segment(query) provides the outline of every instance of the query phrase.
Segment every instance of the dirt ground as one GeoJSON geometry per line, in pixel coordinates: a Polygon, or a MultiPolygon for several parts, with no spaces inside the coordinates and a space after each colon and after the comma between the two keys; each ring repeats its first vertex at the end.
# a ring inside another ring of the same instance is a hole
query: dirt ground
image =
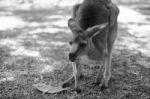
{"type": "Polygon", "coordinates": [[[92,84],[98,71],[97,66],[92,67],[88,66],[83,66],[83,71],[85,76],[80,83],[81,93],[77,93],[70,90],[58,93],[52,94],[43,93],[34,88],[33,84],[39,83],[43,83],[55,85],[59,85],[66,80],[72,75],[72,68],[67,56],[69,49],[68,41],[70,40],[71,34],[67,26],[67,21],[71,14],[71,8],[72,4],[68,3],[67,6],[63,5],[65,0],[61,0],[61,3],[58,5],[54,5],[58,3],[54,3],[52,6],[47,6],[46,3],[34,4],[23,4],[19,2],[10,2],[2,0],[0,3],[1,7],[0,8],[0,64],[0,99],[150,99],[150,43],[150,29],[149,31],[150,23],[150,11],[150,4],[143,2],[139,4],[126,5],[122,4],[118,4],[120,9],[119,21],[118,38],[115,44],[113,53],[112,66],[112,77],[109,84],[109,88],[103,91],[100,90],[99,86],[95,86],[92,84]]]}

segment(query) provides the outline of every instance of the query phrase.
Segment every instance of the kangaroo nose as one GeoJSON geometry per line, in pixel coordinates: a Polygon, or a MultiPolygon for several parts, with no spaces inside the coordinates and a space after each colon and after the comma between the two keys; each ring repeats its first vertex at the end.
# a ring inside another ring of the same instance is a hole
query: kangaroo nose
{"type": "Polygon", "coordinates": [[[72,63],[73,62],[76,60],[76,54],[72,53],[69,53],[69,59],[72,63]]]}

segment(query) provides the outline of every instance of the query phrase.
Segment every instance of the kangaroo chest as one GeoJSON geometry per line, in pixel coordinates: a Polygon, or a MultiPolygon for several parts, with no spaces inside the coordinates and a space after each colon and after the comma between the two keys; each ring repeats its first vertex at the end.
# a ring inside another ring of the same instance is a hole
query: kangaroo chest
{"type": "Polygon", "coordinates": [[[82,57],[81,55],[79,62],[81,63],[79,64],[88,65],[98,65],[102,62],[101,61],[90,59],[89,56],[85,55],[83,55],[82,57]]]}
{"type": "Polygon", "coordinates": [[[79,59],[81,64],[89,65],[93,65],[100,64],[102,59],[103,59],[103,49],[101,48],[102,49],[97,49],[94,44],[93,45],[92,39],[90,39],[87,53],[81,56],[80,57],[79,59]]]}

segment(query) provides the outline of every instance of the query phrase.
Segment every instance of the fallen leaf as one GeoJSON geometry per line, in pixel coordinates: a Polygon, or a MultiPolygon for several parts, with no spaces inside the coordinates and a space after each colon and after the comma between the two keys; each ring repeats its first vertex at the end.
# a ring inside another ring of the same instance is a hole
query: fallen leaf
{"type": "Polygon", "coordinates": [[[44,93],[56,93],[66,90],[68,90],[68,88],[63,88],[60,86],[58,86],[54,87],[50,85],[46,85],[45,83],[37,83],[39,84],[34,84],[33,86],[40,91],[44,93]]]}

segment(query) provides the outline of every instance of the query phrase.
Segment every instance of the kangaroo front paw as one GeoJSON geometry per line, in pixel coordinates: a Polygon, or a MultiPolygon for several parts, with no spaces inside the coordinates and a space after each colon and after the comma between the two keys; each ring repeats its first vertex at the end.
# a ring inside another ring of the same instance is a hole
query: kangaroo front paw
{"type": "Polygon", "coordinates": [[[70,86],[74,84],[75,80],[73,76],[70,78],[62,84],[62,88],[70,87],[70,86]]]}
{"type": "MultiPolygon", "coordinates": [[[[71,77],[66,81],[62,84],[62,88],[64,88],[69,87],[75,83],[75,80],[73,75],[72,77],[71,77]]],[[[85,77],[83,76],[85,75],[80,75],[78,78],[79,80],[85,77]]]]}
{"type": "Polygon", "coordinates": [[[103,79],[100,85],[100,88],[102,91],[108,88],[108,81],[104,79],[103,79]]]}
{"type": "Polygon", "coordinates": [[[81,93],[81,90],[78,86],[76,89],[75,87],[73,91],[78,92],[76,93],[81,93]]]}

